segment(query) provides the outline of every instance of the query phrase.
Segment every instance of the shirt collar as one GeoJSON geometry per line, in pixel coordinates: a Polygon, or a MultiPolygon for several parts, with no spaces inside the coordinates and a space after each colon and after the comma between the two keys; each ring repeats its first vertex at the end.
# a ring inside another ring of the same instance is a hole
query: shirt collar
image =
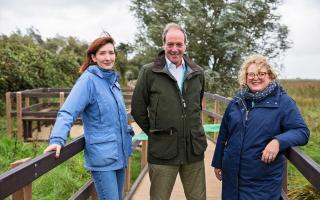
{"type": "MultiPolygon", "coordinates": [[[[174,64],[173,64],[165,55],[166,63],[169,69],[176,69],[176,65],[174,64]]],[[[184,66],[185,62],[184,63],[184,59],[182,59],[182,62],[180,66],[178,67],[183,66],[184,66]]]]}

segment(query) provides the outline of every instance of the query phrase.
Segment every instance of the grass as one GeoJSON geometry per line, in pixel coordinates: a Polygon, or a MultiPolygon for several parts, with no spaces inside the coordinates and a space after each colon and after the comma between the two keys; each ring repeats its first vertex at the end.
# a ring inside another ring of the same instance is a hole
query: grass
{"type": "MultiPolygon", "coordinates": [[[[82,151],[62,164],[32,182],[32,192],[33,190],[32,198],[35,200],[68,199],[84,185],[90,178],[90,174],[83,168],[84,158],[83,151],[82,151]]],[[[10,163],[27,157],[34,158],[37,156],[42,154],[48,143],[44,142],[25,143],[14,138],[7,136],[5,132],[5,118],[0,117],[0,167],[0,174],[1,174],[10,169],[10,163]]],[[[140,173],[140,169],[141,151],[135,151],[131,158],[131,185],[133,183],[140,173]]]]}
{"type": "MultiPolygon", "coordinates": [[[[311,133],[311,137],[309,143],[306,145],[299,148],[316,162],[320,164],[320,156],[319,152],[320,146],[320,129],[319,125],[320,119],[320,81],[312,80],[287,80],[281,82],[284,87],[288,93],[296,102],[309,128],[311,133]]],[[[307,200],[320,199],[320,191],[316,191],[316,189],[310,185],[310,184],[300,173],[295,167],[290,164],[288,169],[288,173],[289,177],[288,184],[289,193],[288,194],[290,199],[301,200],[307,200]]]]}

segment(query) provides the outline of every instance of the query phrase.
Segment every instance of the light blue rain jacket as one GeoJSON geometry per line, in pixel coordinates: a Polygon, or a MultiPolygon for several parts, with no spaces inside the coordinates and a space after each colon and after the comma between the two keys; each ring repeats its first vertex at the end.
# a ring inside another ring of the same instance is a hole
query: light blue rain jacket
{"type": "Polygon", "coordinates": [[[59,110],[55,124],[51,134],[49,144],[59,144],[64,146],[68,134],[77,117],[81,115],[84,127],[85,147],[85,169],[92,171],[106,171],[119,169],[127,166],[128,158],[132,150],[132,138],[128,131],[127,122],[127,115],[120,86],[118,82],[118,78],[115,72],[111,70],[103,70],[97,66],[93,65],[86,70],[77,81],[61,109],[59,110]]]}

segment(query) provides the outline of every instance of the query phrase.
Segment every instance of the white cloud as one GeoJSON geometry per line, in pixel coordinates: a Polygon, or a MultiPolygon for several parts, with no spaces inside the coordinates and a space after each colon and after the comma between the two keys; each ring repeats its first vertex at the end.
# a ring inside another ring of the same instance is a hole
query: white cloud
{"type": "Polygon", "coordinates": [[[320,40],[318,39],[320,34],[320,2],[313,0],[306,0],[302,1],[292,0],[285,0],[283,5],[279,8],[279,12],[282,14],[282,22],[288,26],[290,31],[289,37],[293,42],[292,48],[288,50],[284,59],[284,63],[285,69],[282,73],[283,78],[298,78],[320,79],[320,68],[317,66],[319,65],[317,61],[320,56],[320,40]]]}
{"type": "MultiPolygon", "coordinates": [[[[9,34],[18,28],[23,31],[31,27],[38,29],[43,37],[53,37],[57,34],[64,36],[74,36],[82,40],[89,42],[93,40],[101,34],[102,30],[108,31],[115,39],[117,43],[134,41],[134,35],[137,31],[137,25],[132,13],[129,12],[129,8],[130,0],[109,0],[105,1],[101,0],[24,0],[0,0],[0,33],[9,34]]],[[[281,78],[320,78],[320,67],[317,61],[320,56],[320,42],[319,38],[320,34],[320,2],[317,0],[284,0],[283,5],[279,7],[278,11],[282,16],[281,22],[288,26],[290,30],[289,39],[293,41],[293,47],[288,50],[284,58],[284,64],[285,68],[281,74],[281,78]]]]}
{"type": "Polygon", "coordinates": [[[0,33],[9,34],[18,28],[23,31],[27,28],[33,27],[39,30],[41,35],[45,37],[53,37],[57,34],[64,36],[75,36],[82,40],[91,41],[101,34],[102,30],[106,30],[114,37],[117,42],[133,42],[136,29],[136,25],[132,15],[129,11],[129,1],[117,0],[110,1],[92,0],[94,1],[75,0],[67,1],[59,0],[55,1],[45,0],[31,0],[27,1],[7,0],[0,0],[0,33]]]}

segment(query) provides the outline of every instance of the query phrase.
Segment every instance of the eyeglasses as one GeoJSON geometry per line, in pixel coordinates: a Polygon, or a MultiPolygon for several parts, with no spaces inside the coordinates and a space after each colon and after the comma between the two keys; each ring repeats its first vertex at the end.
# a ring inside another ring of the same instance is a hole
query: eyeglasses
{"type": "Polygon", "coordinates": [[[250,73],[248,73],[246,74],[248,79],[251,80],[255,78],[257,75],[258,79],[264,79],[268,73],[266,72],[258,72],[258,74],[256,74],[252,72],[250,73]]]}

